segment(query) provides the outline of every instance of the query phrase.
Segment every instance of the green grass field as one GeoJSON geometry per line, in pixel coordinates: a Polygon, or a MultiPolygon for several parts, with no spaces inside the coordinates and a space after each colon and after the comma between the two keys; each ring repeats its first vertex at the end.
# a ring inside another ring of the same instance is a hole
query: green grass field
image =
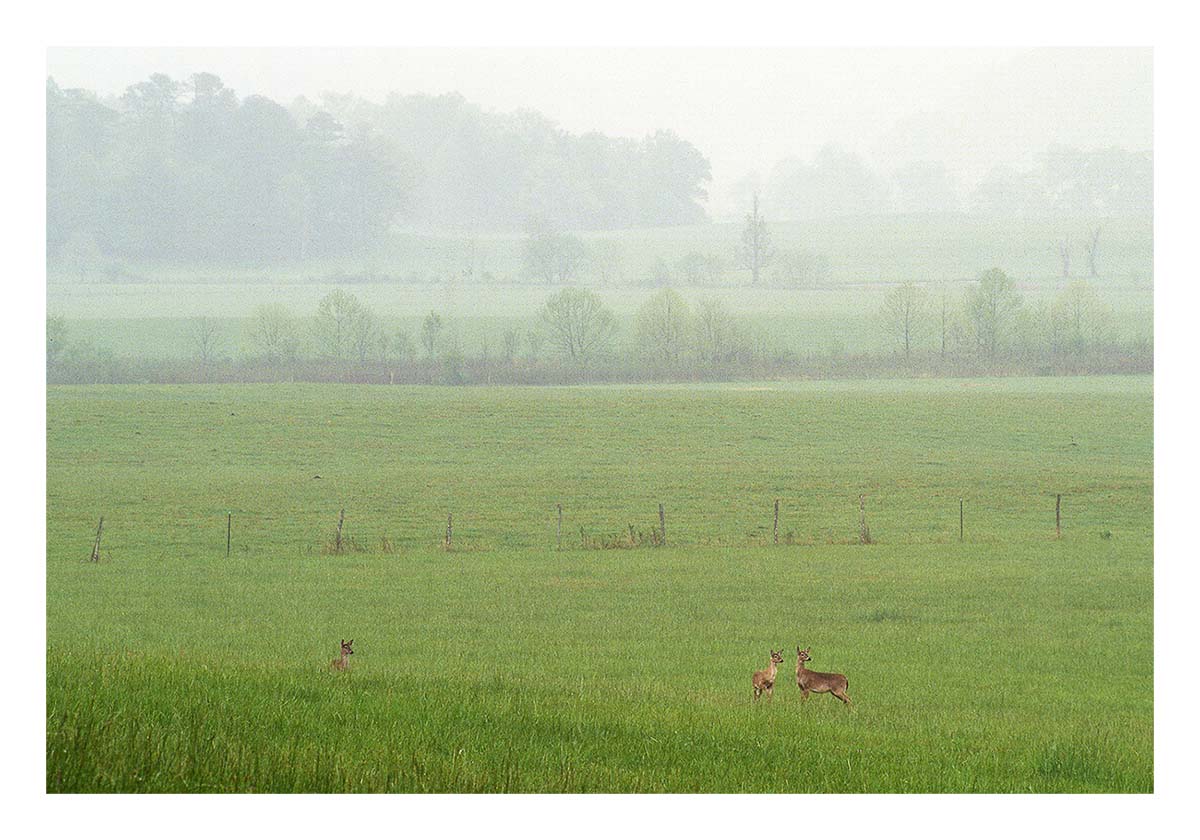
{"type": "Polygon", "coordinates": [[[47,790],[54,791],[1148,791],[1153,787],[1152,380],[1135,378],[861,382],[654,388],[445,389],[336,386],[51,387],[48,396],[47,790]],[[817,695],[802,705],[792,677],[797,643],[812,647],[814,669],[846,672],[854,707],[817,695]],[[666,506],[667,546],[581,550],[580,531],[595,540],[655,528],[660,501],[666,506]],[[781,644],[787,654],[772,701],[751,702],[750,677],[781,644]],[[341,637],[356,639],[350,674],[327,671],[341,637]],[[858,545],[858,494],[863,494],[874,545],[858,545]],[[101,564],[86,563],[99,516],[106,517],[101,564]],[[342,507],[350,552],[327,553],[342,507]],[[772,544],[772,501],[782,499],[780,545],[772,544]],[[1054,539],[1055,494],[1063,493],[1063,539],[1054,539]],[[454,550],[442,549],[447,512],[454,513],[454,550]],[[563,504],[563,549],[556,550],[555,504],[563,504]],[[225,559],[226,511],[233,511],[232,557],[225,559]],[[966,541],[958,542],[959,499],[965,499],[966,541]]]}
{"type": "MultiPolygon", "coordinates": [[[[76,265],[53,263],[48,267],[48,312],[69,319],[69,341],[85,340],[119,355],[183,359],[195,353],[186,320],[202,316],[220,319],[219,356],[234,356],[249,349],[249,318],[257,305],[282,301],[298,316],[312,316],[322,296],[341,286],[374,308],[392,329],[405,329],[416,339],[421,321],[431,309],[440,312],[460,333],[467,354],[479,353],[485,341],[497,354],[505,329],[535,327],[540,306],[559,288],[525,283],[521,235],[457,237],[397,233],[367,257],[287,263],[215,265],[148,262],[127,266],[140,282],[108,283],[94,266],[81,284],[76,265]],[[338,278],[366,274],[388,279],[340,285],[338,278]],[[477,279],[490,274],[488,283],[462,281],[468,267],[477,279]]],[[[688,253],[718,255],[729,264],[720,285],[690,289],[678,273],[670,282],[691,303],[714,297],[772,346],[800,353],[878,353],[895,349],[878,316],[890,284],[907,280],[928,286],[933,299],[940,300],[943,284],[957,306],[964,282],[998,266],[1014,278],[1027,304],[1048,306],[1064,287],[1054,245],[1064,233],[1079,237],[1095,220],[1029,219],[983,219],[966,215],[841,217],[803,222],[772,222],[772,242],[781,250],[801,248],[828,256],[831,274],[821,288],[748,288],[749,274],[732,266],[742,227],[734,223],[584,234],[585,241],[612,240],[620,253],[618,272],[625,285],[596,288],[623,326],[617,343],[629,343],[634,314],[658,289],[646,285],[660,260],[673,267],[688,253]]],[[[1118,336],[1125,341],[1153,339],[1153,239],[1150,219],[1105,219],[1096,293],[1114,311],[1118,336]]],[[[933,350],[939,338],[931,323],[917,339],[918,346],[933,350]]],[[[598,284],[593,267],[584,265],[580,280],[589,286],[598,284]]]]}

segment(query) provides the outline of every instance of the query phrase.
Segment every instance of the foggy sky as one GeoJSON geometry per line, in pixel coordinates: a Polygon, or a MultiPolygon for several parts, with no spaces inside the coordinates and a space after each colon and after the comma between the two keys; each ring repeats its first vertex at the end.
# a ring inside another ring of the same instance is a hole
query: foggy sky
{"type": "Polygon", "coordinates": [[[1114,146],[1143,151],[1152,148],[1152,50],[1144,49],[1081,48],[1024,50],[1012,49],[545,49],[55,48],[48,51],[48,71],[62,87],[81,87],[112,95],[158,71],[181,80],[199,70],[216,73],[241,96],[259,93],[286,104],[301,94],[317,100],[323,91],[348,92],[379,102],[390,92],[435,94],[454,91],[492,111],[535,108],[574,134],[594,130],[617,136],[637,137],[667,127],[694,143],[713,164],[710,208],[720,214],[733,184],[752,171],[765,175],[786,156],[809,160],[820,147],[831,142],[856,152],[884,173],[913,161],[941,161],[968,187],[996,164],[1025,168],[1052,143],[1091,149],[1114,146]]]}

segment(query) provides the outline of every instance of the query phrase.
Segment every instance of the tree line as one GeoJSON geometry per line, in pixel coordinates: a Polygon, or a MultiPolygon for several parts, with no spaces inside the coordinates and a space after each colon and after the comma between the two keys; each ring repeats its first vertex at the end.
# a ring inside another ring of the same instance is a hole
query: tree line
{"type": "Polygon", "coordinates": [[[302,97],[286,107],[260,95],[240,98],[214,74],[199,73],[182,82],[158,73],[107,100],[81,89],[60,89],[52,78],[47,83],[47,245],[50,257],[65,252],[137,258],[206,259],[295,259],[366,252],[395,224],[469,231],[528,230],[551,219],[567,229],[600,229],[697,223],[706,219],[702,206],[710,165],[695,147],[670,131],[659,131],[637,140],[592,133],[572,136],[535,111],[492,114],[456,95],[391,95],[380,105],[352,97],[326,96],[320,107],[302,97]]]}
{"type": "Polygon", "coordinates": [[[72,341],[65,319],[49,318],[47,333],[48,377],[53,382],[331,381],[446,384],[530,383],[535,384],[616,381],[712,381],[833,376],[958,375],[1149,372],[1153,367],[1150,341],[1121,339],[1113,312],[1087,280],[1073,280],[1050,302],[1026,304],[1010,277],[992,268],[961,290],[904,283],[890,288],[876,316],[889,345],[869,353],[822,352],[798,353],[769,340],[751,319],[735,316],[719,298],[687,299],[673,288],[658,291],[624,322],[594,291],[571,285],[547,297],[534,319],[498,334],[478,336],[469,348],[451,314],[429,311],[416,329],[395,329],[351,292],[337,288],[323,298],[312,315],[299,316],[280,304],[261,305],[243,325],[243,347],[232,355],[215,318],[192,318],[182,338],[192,352],[187,360],[121,358],[81,341],[72,341]]]}
{"type": "Polygon", "coordinates": [[[855,153],[829,144],[818,151],[810,162],[788,157],[774,166],[763,180],[751,175],[739,185],[743,193],[761,191],[781,219],[896,213],[973,213],[986,216],[1041,217],[1149,216],[1153,209],[1153,153],[1114,148],[1087,150],[1055,145],[1040,153],[1031,167],[1021,170],[999,164],[988,171],[977,185],[968,189],[939,161],[915,161],[887,174],[878,172],[855,153]]]}

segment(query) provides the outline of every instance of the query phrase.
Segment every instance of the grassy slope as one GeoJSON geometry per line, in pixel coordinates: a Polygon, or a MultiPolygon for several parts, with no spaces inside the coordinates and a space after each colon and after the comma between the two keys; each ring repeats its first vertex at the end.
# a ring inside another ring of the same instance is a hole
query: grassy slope
{"type": "Polygon", "coordinates": [[[804,384],[785,388],[466,390],[300,387],[52,389],[49,397],[48,788],[70,790],[1149,790],[1152,783],[1151,392],[1149,379],[804,384]],[[773,703],[750,706],[749,677],[771,646],[812,644],[816,668],[845,670],[858,707],[848,713],[827,696],[801,706],[786,662],[773,703]],[[587,552],[574,549],[580,525],[595,535],[654,524],[658,499],[667,503],[670,548],[587,552]],[[344,504],[351,536],[369,550],[336,558],[320,553],[344,504]],[[356,638],[354,672],[341,679],[321,671],[342,635],[356,638]],[[98,514],[106,515],[105,563],[81,564],[98,514]],[[784,498],[783,530],[805,545],[770,546],[770,504],[784,498]],[[855,546],[857,493],[866,491],[874,546],[855,546]],[[459,552],[438,551],[446,510],[454,510],[459,552]],[[553,551],[553,505],[565,506],[567,551],[553,551]],[[1065,539],[1053,541],[1053,493],[1064,492],[1065,539]],[[224,561],[224,511],[235,511],[234,558],[224,561]],[[957,499],[967,498],[967,543],[957,543],[957,499]]]}

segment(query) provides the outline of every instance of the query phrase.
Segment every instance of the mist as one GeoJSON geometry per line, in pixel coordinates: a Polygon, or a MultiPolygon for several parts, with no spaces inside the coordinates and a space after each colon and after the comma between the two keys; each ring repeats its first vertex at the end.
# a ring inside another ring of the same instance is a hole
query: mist
{"type": "Polygon", "coordinates": [[[1147,371],[1152,363],[1152,53],[1144,49],[957,49],[381,50],[60,48],[48,53],[47,246],[50,376],[72,381],[327,379],[372,382],[526,383],[994,373],[1147,371]],[[997,323],[979,320],[984,277],[1000,278],[997,323]],[[585,349],[555,335],[599,328],[585,349]]]}

